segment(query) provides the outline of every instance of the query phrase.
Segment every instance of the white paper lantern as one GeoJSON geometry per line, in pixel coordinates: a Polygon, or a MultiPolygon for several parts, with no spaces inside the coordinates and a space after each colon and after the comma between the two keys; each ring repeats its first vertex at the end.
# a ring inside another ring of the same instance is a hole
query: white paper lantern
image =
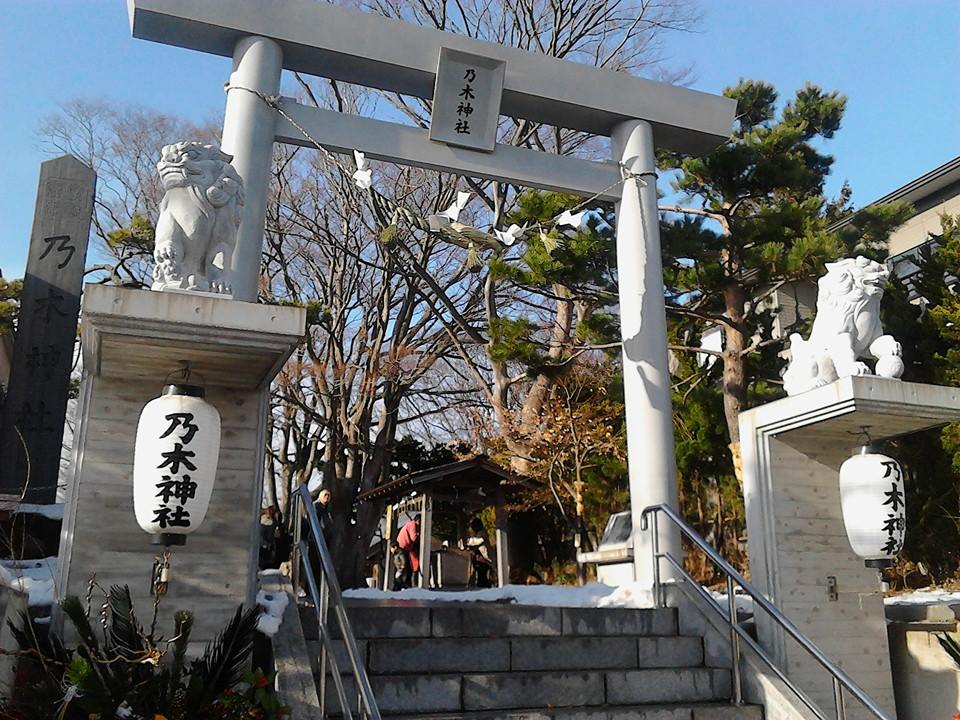
{"type": "Polygon", "coordinates": [[[135,513],[139,525],[145,532],[161,536],[163,544],[183,544],[186,535],[197,529],[204,519],[213,489],[220,448],[221,424],[219,412],[203,399],[203,388],[193,385],[165,385],[160,396],[147,403],[140,415],[135,443],[133,492],[135,513]]]}
{"type": "Polygon", "coordinates": [[[904,542],[906,521],[903,473],[898,461],[876,451],[872,446],[867,445],[860,448],[858,453],[844,462],[841,467],[839,480],[843,517],[848,539],[854,552],[865,560],[867,567],[885,567],[900,553],[904,542]]]}

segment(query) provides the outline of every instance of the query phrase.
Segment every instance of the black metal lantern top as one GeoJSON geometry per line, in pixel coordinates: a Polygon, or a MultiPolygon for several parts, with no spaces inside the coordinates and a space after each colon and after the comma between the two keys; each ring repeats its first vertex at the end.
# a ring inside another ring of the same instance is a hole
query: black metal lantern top
{"type": "Polygon", "coordinates": [[[189,384],[166,384],[161,391],[161,396],[168,395],[178,395],[196,397],[201,398],[205,398],[205,389],[201,386],[189,384]]]}

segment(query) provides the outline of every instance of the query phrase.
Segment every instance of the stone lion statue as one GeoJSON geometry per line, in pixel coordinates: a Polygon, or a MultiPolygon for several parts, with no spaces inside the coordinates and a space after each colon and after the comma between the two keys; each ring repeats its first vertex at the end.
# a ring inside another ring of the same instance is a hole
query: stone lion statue
{"type": "Polygon", "coordinates": [[[871,374],[871,370],[860,358],[867,357],[876,359],[876,375],[898,379],[904,371],[901,345],[892,337],[883,333],[880,318],[880,303],[889,273],[885,266],[862,256],[827,264],[827,273],[818,282],[817,312],[809,339],[805,341],[798,333],[790,336],[791,361],[783,377],[785,389],[788,395],[795,395],[832,382],[840,377],[871,374]]]}
{"type": "Polygon", "coordinates": [[[243,197],[243,181],[230,163],[232,157],[224,153],[216,146],[193,141],[184,141],[163,147],[157,169],[165,191],[156,228],[154,255],[155,262],[153,290],[192,290],[228,294],[232,293],[230,271],[243,197]]]}

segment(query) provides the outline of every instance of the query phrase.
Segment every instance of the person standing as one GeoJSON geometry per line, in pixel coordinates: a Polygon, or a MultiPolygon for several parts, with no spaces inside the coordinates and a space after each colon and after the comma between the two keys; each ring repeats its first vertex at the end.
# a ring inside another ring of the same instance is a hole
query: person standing
{"type": "MultiPolygon", "coordinates": [[[[314,498],[313,504],[319,523],[321,533],[328,551],[332,552],[331,544],[333,539],[333,526],[330,508],[332,496],[331,491],[325,487],[321,487],[314,498]]],[[[302,519],[302,525],[301,535],[307,543],[310,549],[303,561],[308,561],[314,579],[319,585],[323,568],[320,556],[320,550],[310,529],[309,519],[305,515],[302,519]]],[[[304,591],[307,587],[307,580],[303,578],[304,591]]]]}
{"type": "Polygon", "coordinates": [[[471,554],[471,575],[468,585],[480,588],[488,588],[493,586],[491,578],[493,567],[489,550],[489,537],[481,519],[476,517],[471,520],[469,526],[471,534],[466,540],[465,545],[471,554]]]}
{"type": "Polygon", "coordinates": [[[418,514],[401,528],[396,541],[398,546],[404,554],[407,561],[404,571],[403,585],[411,588],[414,576],[420,569],[419,549],[420,529],[420,515],[418,514]]]}
{"type": "Polygon", "coordinates": [[[333,521],[330,506],[332,495],[331,491],[325,487],[321,487],[314,502],[314,506],[318,517],[322,534],[328,549],[332,551],[331,546],[333,538],[333,521]]]}
{"type": "Polygon", "coordinates": [[[279,545],[280,533],[280,527],[278,517],[279,513],[276,507],[271,506],[262,510],[260,516],[260,539],[259,566],[260,570],[278,567],[280,560],[280,549],[279,545]]]}

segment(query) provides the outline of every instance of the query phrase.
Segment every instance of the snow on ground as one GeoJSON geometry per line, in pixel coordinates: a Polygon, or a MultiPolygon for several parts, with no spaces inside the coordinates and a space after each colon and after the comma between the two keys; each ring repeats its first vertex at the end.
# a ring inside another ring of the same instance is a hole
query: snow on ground
{"type": "Polygon", "coordinates": [[[884,599],[885,604],[890,605],[949,605],[960,604],[960,592],[933,588],[927,588],[893,596],[889,596],[884,599]]]}
{"type": "MultiPolygon", "coordinates": [[[[262,589],[257,592],[256,601],[261,610],[257,620],[257,629],[266,635],[271,636],[275,635],[279,630],[284,612],[289,602],[289,598],[286,592],[267,591],[262,589]]],[[[261,582],[266,575],[275,576],[280,572],[272,569],[260,572],[261,582]]]]}
{"type": "Polygon", "coordinates": [[[454,591],[433,590],[414,588],[393,592],[371,589],[355,589],[344,591],[344,597],[352,599],[391,600],[420,600],[456,602],[496,602],[549,607],[610,607],[647,608],[654,607],[650,591],[635,584],[614,587],[598,583],[590,583],[582,587],[542,585],[509,585],[505,587],[476,590],[454,591]]]}
{"type": "Polygon", "coordinates": [[[55,598],[55,579],[57,568],[57,557],[49,557],[38,560],[0,560],[0,584],[22,592],[28,595],[28,606],[36,606],[53,605],[55,598]]]}
{"type": "MultiPolygon", "coordinates": [[[[738,615],[754,615],[754,601],[752,597],[748,595],[739,593],[735,589],[734,598],[738,615]]],[[[723,593],[707,589],[708,593],[719,603],[725,615],[727,613],[728,603],[726,591],[723,593]]]]}

